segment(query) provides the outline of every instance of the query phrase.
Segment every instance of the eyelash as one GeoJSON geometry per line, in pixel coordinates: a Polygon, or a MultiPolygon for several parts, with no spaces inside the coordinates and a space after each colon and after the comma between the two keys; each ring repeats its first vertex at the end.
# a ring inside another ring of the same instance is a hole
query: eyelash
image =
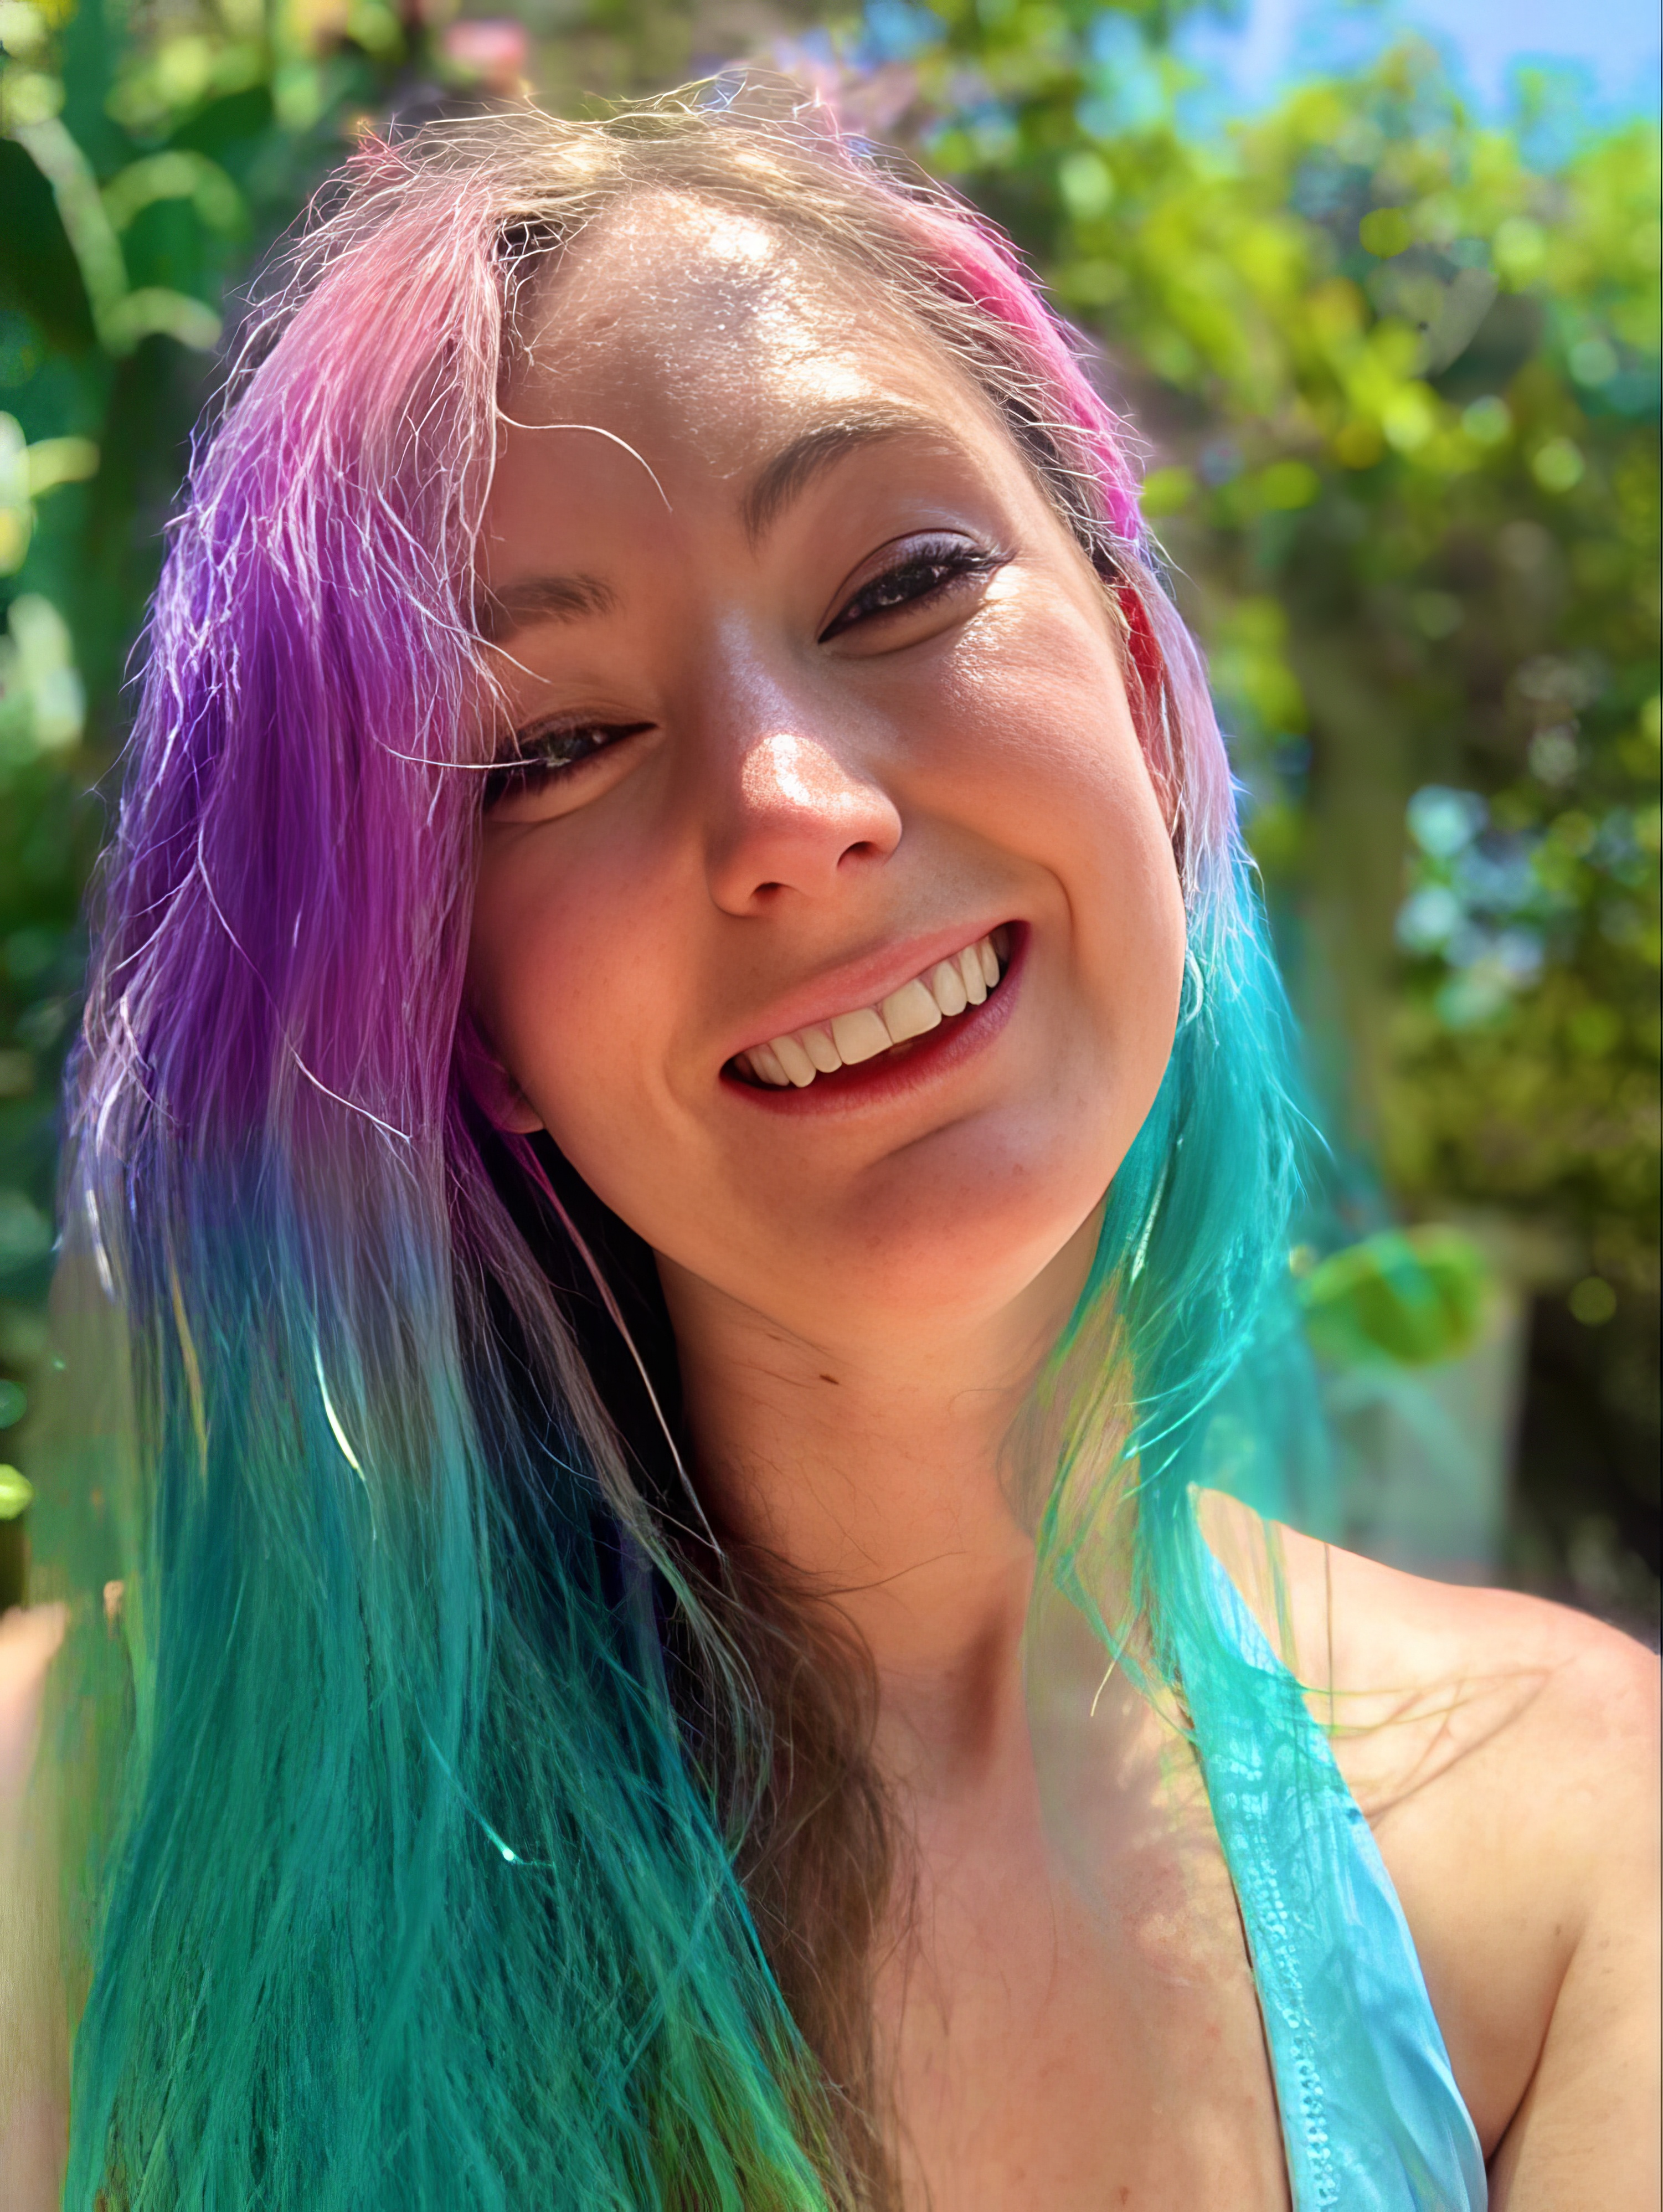
{"type": "MultiPolygon", "coordinates": [[[[960,539],[944,538],[918,542],[906,557],[871,579],[858,591],[819,635],[822,644],[865,620],[882,620],[907,608],[923,607],[968,580],[987,578],[1005,564],[1008,556],[970,546],[960,539]]],[[[583,722],[525,732],[518,740],[521,754],[489,770],[484,780],[483,808],[488,812],[506,797],[539,791],[621,738],[637,734],[652,726],[643,723],[615,726],[583,722]],[[597,740],[570,759],[562,761],[540,755],[533,749],[580,738],[597,740]]]]}
{"type": "Polygon", "coordinates": [[[483,810],[488,812],[505,798],[538,792],[614,743],[652,727],[647,722],[614,726],[597,722],[548,726],[522,733],[516,741],[521,750],[519,757],[512,757],[489,770],[484,778],[483,810]],[[534,750],[540,745],[551,750],[563,743],[585,738],[596,740],[568,760],[554,759],[534,750]]]}
{"type": "Polygon", "coordinates": [[[863,619],[882,619],[905,608],[924,606],[963,582],[991,576],[1007,562],[1005,555],[974,547],[958,538],[944,538],[916,541],[906,557],[869,580],[846,605],[819,635],[822,644],[863,619]],[[887,592],[894,595],[859,613],[864,603],[887,592]],[[922,579],[920,589],[904,587],[922,579]]]}

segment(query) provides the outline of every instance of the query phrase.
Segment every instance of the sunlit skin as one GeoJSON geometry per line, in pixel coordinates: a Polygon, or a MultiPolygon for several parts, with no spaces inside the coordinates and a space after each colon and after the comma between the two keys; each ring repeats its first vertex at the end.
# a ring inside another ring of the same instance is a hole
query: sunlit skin
{"type": "MultiPolygon", "coordinates": [[[[664,198],[634,206],[578,252],[545,300],[532,363],[513,387],[483,543],[504,750],[573,764],[493,784],[483,828],[469,987],[495,1063],[487,1103],[506,1127],[548,1128],[590,1184],[655,1249],[676,1327],[701,1483],[728,1519],[832,1589],[872,1649],[882,1689],[879,1749],[917,1838],[920,1913],[880,1978],[879,2026],[894,2057],[908,2191],[970,2212],[1114,2203],[1265,2208],[1285,2203],[1272,2091],[1238,1923],[1193,1766],[1155,1717],[1114,1687],[1088,1724],[1028,1712],[1020,1668],[1032,1554],[1001,1479],[1011,1418],[1084,1279],[1101,1199],[1156,1091],[1174,1033],[1185,931],[1167,823],[1128,714],[1108,597],[982,400],[853,279],[839,283],[746,222],[664,198]],[[798,1024],[876,1000],[940,955],[1008,927],[1014,963],[980,1015],[847,1084],[767,1096],[736,1079],[734,1054],[798,1024]]],[[[1651,2152],[1631,2120],[1645,2088],[1646,1664],[1603,1630],[1519,1599],[1441,1589],[1286,1537],[1300,1668],[1363,1721],[1408,1715],[1340,1744],[1402,1893],[1461,2082],[1508,2206],[1640,2205],[1651,2152]]],[[[1218,1501],[1208,1534],[1249,1595],[1266,1606],[1259,1524],[1218,1501]]],[[[1050,1656],[1058,1680],[1091,1690],[1099,1652],[1061,1623],[1050,1656]]]]}

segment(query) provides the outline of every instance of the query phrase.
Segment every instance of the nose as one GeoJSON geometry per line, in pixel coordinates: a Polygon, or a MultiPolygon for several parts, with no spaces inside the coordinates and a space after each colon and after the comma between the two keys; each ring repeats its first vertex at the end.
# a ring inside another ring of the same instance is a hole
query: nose
{"type": "Polygon", "coordinates": [[[809,734],[778,730],[749,738],[737,750],[710,825],[708,867],[712,894],[723,910],[740,915],[756,913],[791,891],[810,897],[824,896],[855,870],[881,863],[896,849],[903,830],[900,813],[886,793],[866,775],[809,734]]]}

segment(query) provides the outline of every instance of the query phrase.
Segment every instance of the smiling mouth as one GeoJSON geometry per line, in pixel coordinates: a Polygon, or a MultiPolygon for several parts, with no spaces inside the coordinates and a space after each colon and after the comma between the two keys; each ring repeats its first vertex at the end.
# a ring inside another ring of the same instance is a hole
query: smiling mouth
{"type": "Polygon", "coordinates": [[[764,1089],[806,1089],[825,1077],[893,1053],[945,1024],[954,1024],[996,991],[1011,963],[1011,933],[1003,925],[900,987],[877,1005],[857,1007],[739,1052],[728,1064],[739,1080],[764,1089]]]}

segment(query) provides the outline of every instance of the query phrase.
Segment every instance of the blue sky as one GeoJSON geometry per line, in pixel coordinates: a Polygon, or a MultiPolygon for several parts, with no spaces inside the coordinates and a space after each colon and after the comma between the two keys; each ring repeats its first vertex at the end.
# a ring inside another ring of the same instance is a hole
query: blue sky
{"type": "Polygon", "coordinates": [[[1516,63],[1546,61],[1575,71],[1591,120],[1659,111],[1660,31],[1657,0],[1239,0],[1240,26],[1195,25],[1183,38],[1185,47],[1224,76],[1240,103],[1255,107],[1287,82],[1315,68],[1343,64],[1379,42],[1387,27],[1423,29],[1442,44],[1465,86],[1482,110],[1495,113],[1506,106],[1510,75],[1516,63]]]}

